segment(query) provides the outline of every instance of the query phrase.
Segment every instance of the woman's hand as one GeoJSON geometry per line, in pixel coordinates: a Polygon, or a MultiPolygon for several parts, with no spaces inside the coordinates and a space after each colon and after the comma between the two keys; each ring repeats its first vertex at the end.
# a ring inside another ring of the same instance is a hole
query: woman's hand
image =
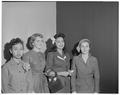
{"type": "Polygon", "coordinates": [[[49,74],[49,76],[55,76],[55,72],[54,71],[50,71],[49,74]]]}
{"type": "Polygon", "coordinates": [[[74,71],[75,70],[68,70],[70,77],[74,71]]]}
{"type": "Polygon", "coordinates": [[[53,70],[49,69],[44,73],[48,76],[54,77],[56,74],[53,70]]]}
{"type": "Polygon", "coordinates": [[[68,76],[69,74],[69,72],[65,71],[61,72],[57,72],[58,75],[64,76],[68,76]]]}

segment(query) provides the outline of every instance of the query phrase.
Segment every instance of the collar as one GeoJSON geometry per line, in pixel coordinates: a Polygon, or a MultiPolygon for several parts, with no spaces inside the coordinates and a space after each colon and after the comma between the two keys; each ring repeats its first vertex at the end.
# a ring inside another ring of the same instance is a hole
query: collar
{"type": "Polygon", "coordinates": [[[21,60],[18,64],[12,57],[10,61],[13,65],[14,64],[18,65],[22,63],[22,62],[21,60]]]}
{"type": "Polygon", "coordinates": [[[62,60],[64,60],[68,57],[63,53],[63,55],[59,55],[61,54],[57,51],[56,53],[57,57],[58,58],[62,60]]]}
{"type": "MultiPolygon", "coordinates": [[[[88,58],[91,57],[91,53],[89,53],[88,56],[88,58]]],[[[82,54],[77,55],[81,58],[82,58],[82,54]]]]}

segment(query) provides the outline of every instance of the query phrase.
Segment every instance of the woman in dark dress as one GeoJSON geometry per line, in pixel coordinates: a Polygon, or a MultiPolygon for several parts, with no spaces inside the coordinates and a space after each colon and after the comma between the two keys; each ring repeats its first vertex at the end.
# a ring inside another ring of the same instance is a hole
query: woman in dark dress
{"type": "MultiPolygon", "coordinates": [[[[48,53],[47,58],[46,72],[47,71],[48,71],[52,70],[56,72],[58,76],[58,77],[61,82],[63,86],[61,89],[56,92],[57,93],[70,93],[70,78],[68,76],[71,74],[69,69],[70,65],[69,60],[70,62],[70,58],[69,54],[65,51],[65,43],[64,39],[65,35],[61,33],[60,33],[58,35],[57,33],[54,37],[55,39],[55,46],[53,50],[52,48],[52,52],[48,53]]],[[[52,76],[52,71],[51,74],[52,76]]]]}

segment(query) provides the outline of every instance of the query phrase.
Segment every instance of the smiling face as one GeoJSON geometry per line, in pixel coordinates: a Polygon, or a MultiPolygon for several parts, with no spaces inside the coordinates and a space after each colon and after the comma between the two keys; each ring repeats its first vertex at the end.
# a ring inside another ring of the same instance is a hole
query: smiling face
{"type": "Polygon", "coordinates": [[[33,47],[39,49],[44,48],[42,47],[46,44],[45,43],[44,39],[38,36],[39,37],[36,37],[33,43],[33,47]]]}
{"type": "Polygon", "coordinates": [[[58,49],[63,49],[65,45],[64,39],[62,37],[58,37],[55,42],[58,49]]]}
{"type": "Polygon", "coordinates": [[[10,51],[14,58],[19,59],[23,56],[24,49],[22,44],[20,43],[17,44],[12,46],[12,49],[10,51]]]}
{"type": "Polygon", "coordinates": [[[87,42],[82,42],[80,46],[81,50],[82,53],[85,54],[89,53],[90,47],[89,48],[89,43],[87,42]]]}

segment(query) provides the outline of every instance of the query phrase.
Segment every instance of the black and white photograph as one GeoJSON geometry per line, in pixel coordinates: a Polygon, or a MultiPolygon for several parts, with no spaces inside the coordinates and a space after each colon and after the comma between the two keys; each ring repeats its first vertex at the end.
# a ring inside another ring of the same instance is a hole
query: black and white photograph
{"type": "Polygon", "coordinates": [[[115,94],[119,93],[119,67],[118,54],[119,30],[119,1],[1,1],[1,34],[2,38],[1,47],[1,94],[20,93],[31,93],[45,93],[49,94],[56,93],[81,94],[85,93],[89,94],[98,93],[96,94],[102,93],[115,94]]]}

